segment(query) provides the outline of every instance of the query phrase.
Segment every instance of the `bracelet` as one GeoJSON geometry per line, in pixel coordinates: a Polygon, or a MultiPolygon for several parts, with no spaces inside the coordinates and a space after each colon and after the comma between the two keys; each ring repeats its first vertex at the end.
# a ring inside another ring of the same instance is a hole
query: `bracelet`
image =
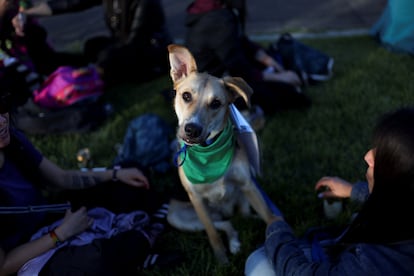
{"type": "Polygon", "coordinates": [[[119,169],[120,169],[122,168],[118,165],[114,166],[113,168],[112,181],[116,182],[120,180],[117,178],[117,173],[119,169]]]}
{"type": "Polygon", "coordinates": [[[56,230],[53,230],[49,232],[50,237],[51,237],[54,242],[56,247],[60,246],[63,242],[59,239],[55,231],[56,230]]]}

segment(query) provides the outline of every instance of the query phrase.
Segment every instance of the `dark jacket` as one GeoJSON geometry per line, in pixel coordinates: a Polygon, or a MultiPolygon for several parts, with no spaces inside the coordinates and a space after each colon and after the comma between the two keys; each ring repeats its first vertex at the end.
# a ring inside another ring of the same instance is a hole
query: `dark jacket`
{"type": "MultiPolygon", "coordinates": [[[[340,241],[337,247],[342,247],[340,253],[332,254],[327,253],[329,260],[318,262],[309,260],[309,256],[305,256],[304,252],[308,245],[303,243],[297,239],[289,225],[283,221],[278,221],[269,226],[266,231],[265,250],[274,266],[276,275],[289,275],[293,274],[306,275],[353,275],[357,276],[362,275],[414,275],[414,240],[392,243],[354,243],[344,244],[340,241]]],[[[367,182],[360,182],[354,184],[352,190],[350,200],[358,204],[363,204],[369,196],[369,191],[367,182]]],[[[383,223],[387,223],[385,219],[383,223]]]]}
{"type": "MultiPolygon", "coordinates": [[[[221,6],[217,4],[218,0],[196,0],[187,8],[186,23],[187,30],[185,38],[185,45],[194,56],[199,71],[206,72],[218,77],[226,75],[242,78],[253,88],[254,92],[251,98],[251,104],[258,105],[264,110],[265,114],[271,114],[279,110],[295,108],[305,108],[309,107],[311,103],[309,98],[304,93],[298,93],[297,89],[291,85],[283,82],[269,81],[263,80],[262,66],[255,61],[255,49],[256,45],[245,36],[243,29],[244,28],[243,21],[232,9],[224,5],[221,6]],[[211,7],[209,10],[203,7],[211,7]]],[[[246,104],[242,101],[237,101],[236,106],[240,109],[246,109],[246,104]]]]}

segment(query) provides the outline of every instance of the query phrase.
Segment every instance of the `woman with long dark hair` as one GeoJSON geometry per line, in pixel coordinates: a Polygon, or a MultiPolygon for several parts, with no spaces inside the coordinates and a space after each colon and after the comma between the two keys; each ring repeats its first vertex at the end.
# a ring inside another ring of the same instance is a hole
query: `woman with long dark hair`
{"type": "Polygon", "coordinates": [[[323,177],[315,185],[316,190],[325,187],[329,189],[321,193],[321,197],[363,198],[361,191],[367,191],[366,199],[357,215],[346,230],[337,238],[333,240],[334,244],[324,250],[323,257],[315,258],[315,250],[304,250],[312,248],[309,244],[305,245],[295,237],[292,230],[282,216],[275,216],[273,222],[268,224],[266,232],[266,238],[264,246],[250,255],[246,263],[245,275],[403,275],[414,275],[414,227],[413,222],[414,200],[414,108],[403,108],[386,115],[380,120],[374,131],[372,148],[366,154],[364,158],[368,166],[366,174],[367,182],[363,182],[353,185],[348,182],[337,177],[323,177]]]}

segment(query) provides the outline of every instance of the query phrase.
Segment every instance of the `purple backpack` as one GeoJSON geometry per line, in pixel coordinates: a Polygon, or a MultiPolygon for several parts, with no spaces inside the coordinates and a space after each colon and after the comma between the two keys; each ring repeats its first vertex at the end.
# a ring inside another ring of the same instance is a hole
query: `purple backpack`
{"type": "Polygon", "coordinates": [[[99,74],[94,66],[90,66],[77,68],[68,66],[61,66],[50,75],[48,77],[40,87],[34,91],[34,102],[42,107],[55,109],[69,106],[86,100],[89,101],[96,101],[103,93],[103,88],[104,84],[99,74]]]}

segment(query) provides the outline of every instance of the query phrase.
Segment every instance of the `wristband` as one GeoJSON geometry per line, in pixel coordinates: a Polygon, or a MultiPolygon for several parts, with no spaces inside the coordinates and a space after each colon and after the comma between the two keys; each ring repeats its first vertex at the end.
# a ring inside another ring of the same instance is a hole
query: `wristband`
{"type": "Polygon", "coordinates": [[[54,242],[56,247],[60,246],[63,242],[60,240],[56,234],[55,230],[53,230],[49,232],[50,237],[51,237],[54,242]]]}
{"type": "Polygon", "coordinates": [[[120,169],[122,168],[118,165],[114,166],[113,168],[112,181],[116,182],[120,180],[117,178],[117,173],[119,169],[120,169]]]}

